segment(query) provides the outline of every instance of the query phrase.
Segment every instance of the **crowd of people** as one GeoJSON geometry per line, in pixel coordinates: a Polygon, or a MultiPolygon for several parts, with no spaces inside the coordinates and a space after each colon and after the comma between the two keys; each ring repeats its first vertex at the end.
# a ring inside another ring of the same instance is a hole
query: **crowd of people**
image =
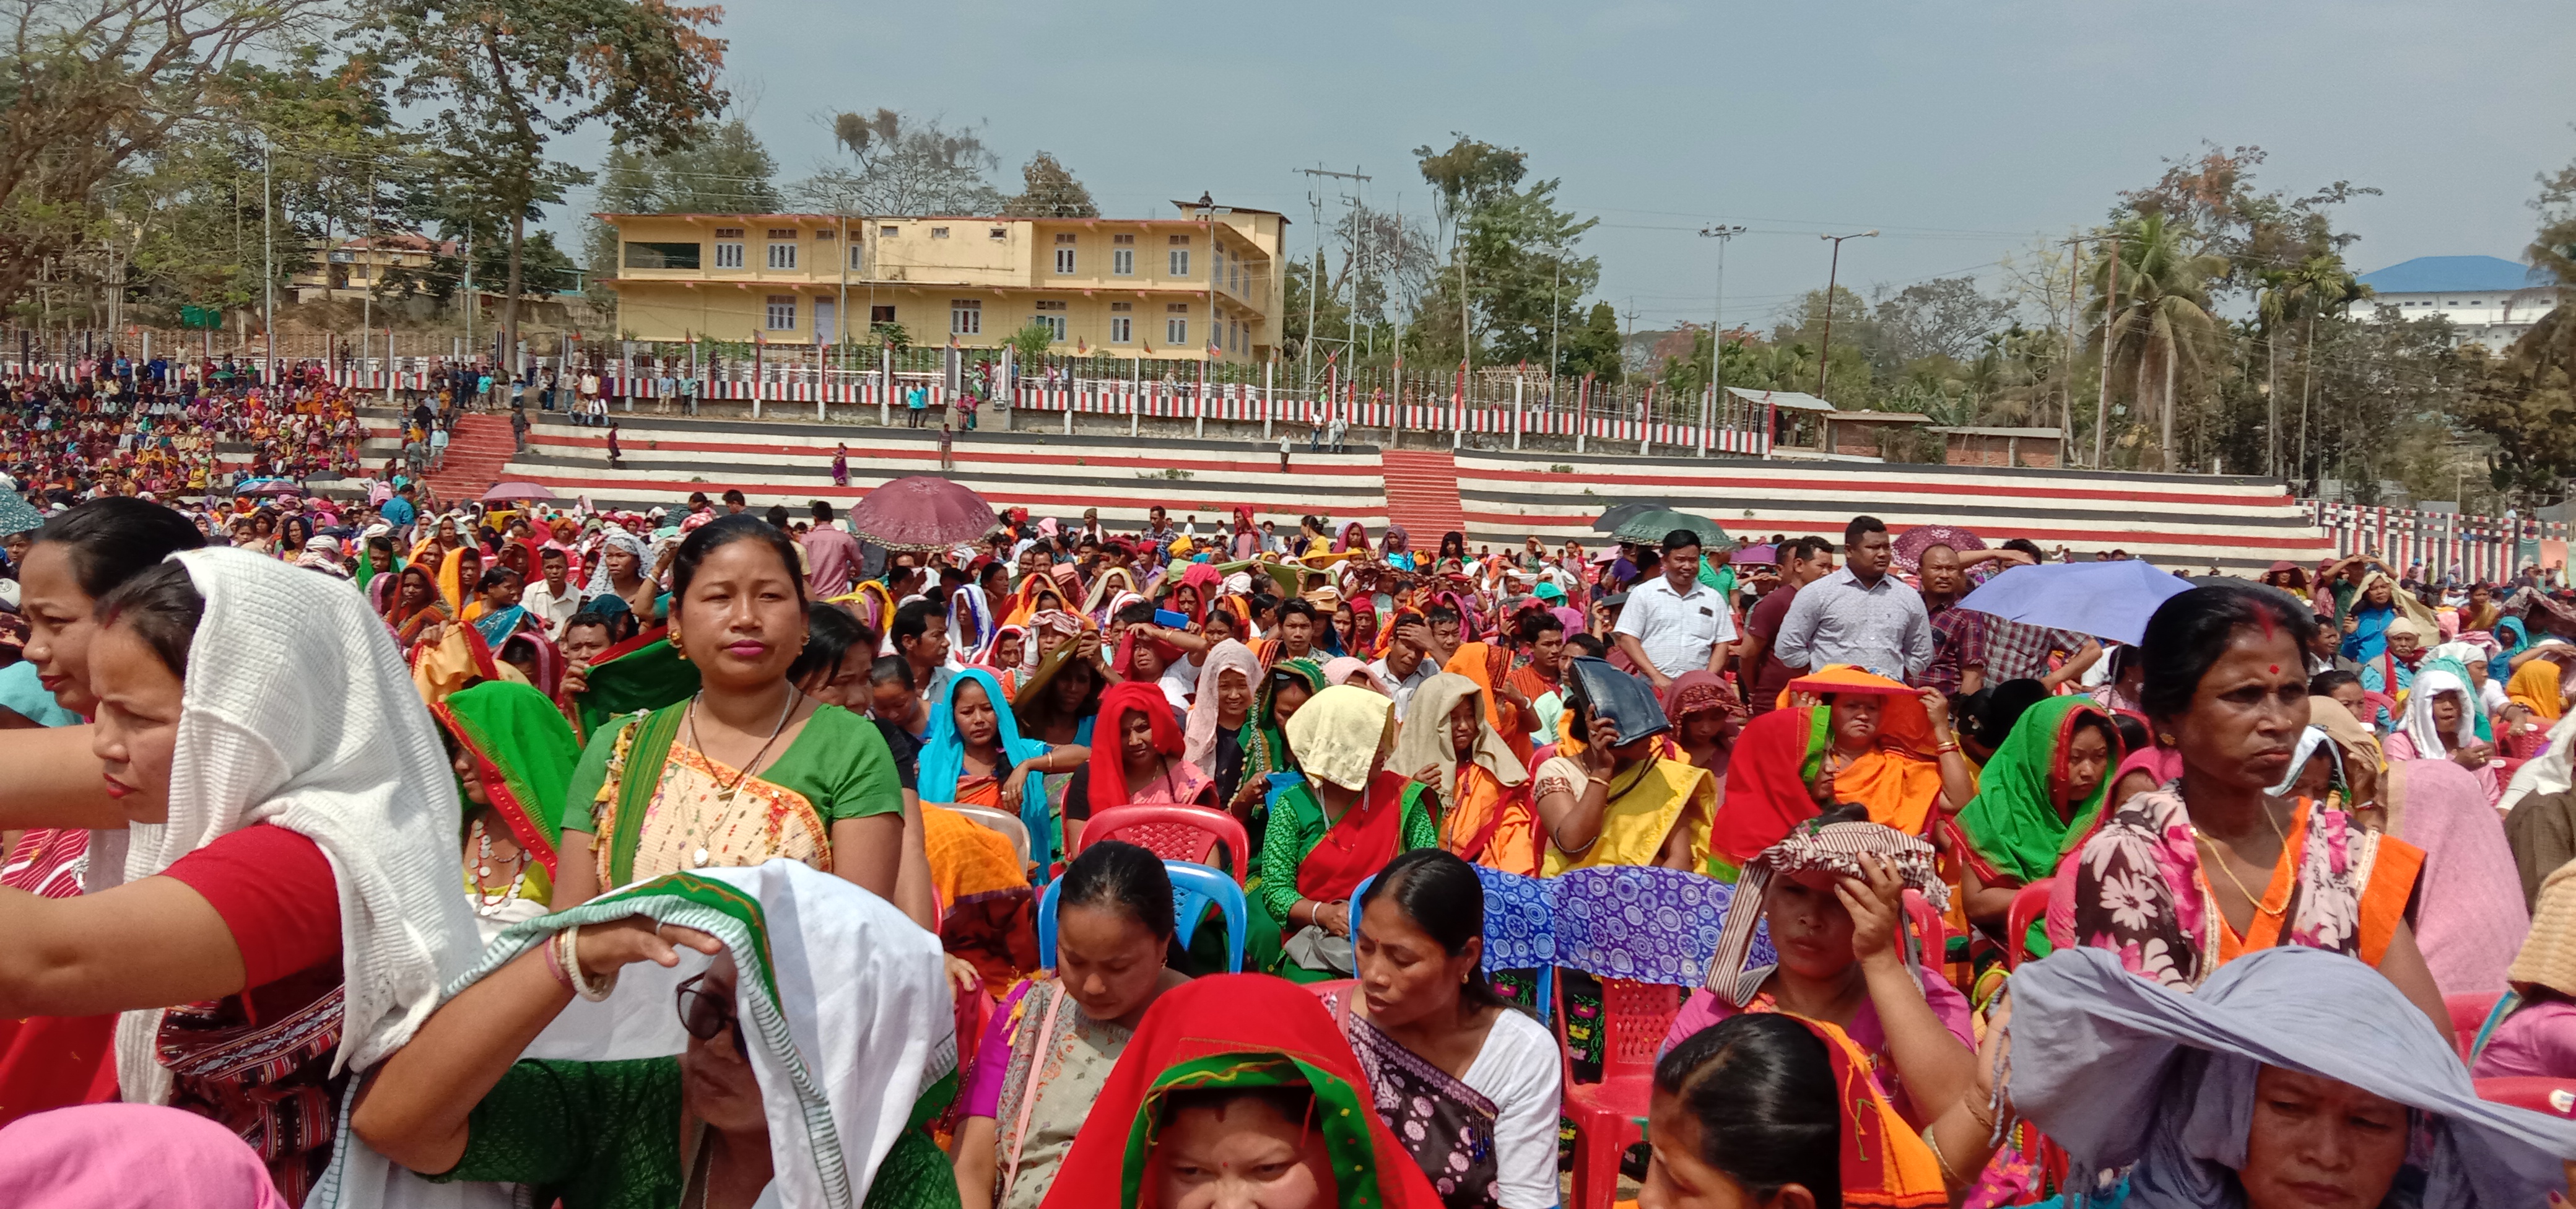
{"type": "MultiPolygon", "coordinates": [[[[585,1206],[1595,1206],[1614,1196],[1584,1104],[1632,1095],[1631,1193],[1641,1206],[2544,1205],[2576,1152],[2576,1121],[2499,1102],[2505,1078],[2576,1080],[2576,603],[2550,576],[2450,590],[2360,558],[2175,589],[2135,635],[2038,626],[1960,604],[2001,570],[2063,561],[2027,541],[1854,517],[1841,533],[1742,544],[1697,527],[1642,541],[1498,551],[1310,516],[1273,528],[1247,508],[1213,527],[1153,510],[1140,530],[1008,512],[989,531],[890,544],[823,504],[757,506],[737,490],[639,514],[530,502],[445,508],[393,471],[352,497],[201,497],[121,480],[60,483],[40,464],[0,498],[0,849],[0,1188],[27,1205],[425,1205],[433,1193],[585,1206]],[[1558,930],[1554,960],[1530,959],[1529,928],[1558,930]]],[[[169,416],[101,387],[64,415],[169,416]]],[[[289,387],[283,417],[334,415],[326,390],[289,387]]]]}
{"type": "Polygon", "coordinates": [[[65,377],[19,377],[0,385],[0,465],[9,468],[18,489],[61,504],[98,494],[142,495],[170,502],[195,500],[245,479],[300,480],[361,474],[359,450],[365,435],[352,397],[329,381],[318,362],[287,366],[274,383],[262,383],[254,367],[231,361],[140,360],[113,350],[70,363],[65,377]],[[244,447],[234,457],[218,458],[218,443],[244,447]]]}

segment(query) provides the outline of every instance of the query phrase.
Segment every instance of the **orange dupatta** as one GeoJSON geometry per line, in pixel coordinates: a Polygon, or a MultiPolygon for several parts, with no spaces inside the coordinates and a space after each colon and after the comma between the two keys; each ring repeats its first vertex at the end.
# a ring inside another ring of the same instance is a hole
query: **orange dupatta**
{"type": "MultiPolygon", "coordinates": [[[[1939,741],[1914,688],[1849,665],[1832,665],[1791,681],[1781,695],[1783,707],[1799,694],[1861,693],[1883,697],[1878,748],[1833,771],[1835,801],[1858,803],[1868,808],[1871,821],[1917,837],[1925,834],[1931,809],[1943,789],[1937,750],[1939,741]]],[[[1830,709],[1815,710],[1816,742],[1809,750],[1832,759],[1830,709]]]]}

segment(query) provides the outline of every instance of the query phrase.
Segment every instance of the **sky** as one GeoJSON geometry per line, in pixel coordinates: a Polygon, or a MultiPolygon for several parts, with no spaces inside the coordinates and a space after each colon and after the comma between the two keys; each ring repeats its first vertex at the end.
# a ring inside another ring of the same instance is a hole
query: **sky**
{"type": "MultiPolygon", "coordinates": [[[[1997,288],[1999,259],[2102,219],[2116,197],[2211,143],[2264,148],[2256,186],[2301,193],[2340,179],[2385,190],[2343,208],[2340,224],[2361,237],[2346,255],[2361,273],[2421,255],[2486,254],[2518,259],[2535,226],[2535,177],[2576,158],[2576,29],[2553,4],[2370,0],[2203,3],[1846,0],[1753,5],[1617,0],[1555,5],[1439,0],[1246,6],[1171,3],[858,5],[819,0],[734,0],[724,16],[728,87],[791,181],[830,157],[829,113],[885,107],[980,128],[1003,163],[994,183],[1012,193],[1031,151],[1052,151],[1086,184],[1106,215],[1164,217],[1171,199],[1198,197],[1289,214],[1292,257],[1315,233],[1306,166],[1368,173],[1367,202],[1428,219],[1431,204],[1411,149],[1461,133],[1526,152],[1531,179],[1558,178],[1567,208],[1601,221],[1579,246],[1602,261],[1600,296],[1645,330],[1708,320],[1717,305],[1718,243],[1696,233],[1711,222],[1747,225],[1726,256],[1724,321],[1762,326],[1828,275],[1826,233],[1881,232],[1843,245],[1839,281],[1863,293],[1968,273],[1997,288]]],[[[1325,181],[1326,226],[1350,183],[1325,181]]],[[[583,141],[562,145],[569,159],[597,162],[583,141]]]]}

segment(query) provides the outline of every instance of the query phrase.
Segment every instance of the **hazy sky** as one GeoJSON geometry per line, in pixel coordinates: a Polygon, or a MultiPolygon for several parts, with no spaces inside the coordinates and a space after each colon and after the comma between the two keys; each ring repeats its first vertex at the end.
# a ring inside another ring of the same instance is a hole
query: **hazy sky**
{"type": "Polygon", "coordinates": [[[1215,198],[1290,214],[1292,256],[1314,233],[1308,181],[1294,170],[1317,165],[1370,173],[1369,202],[1428,216],[1428,195],[1410,149],[1460,132],[1527,152],[1532,177],[1558,177],[1569,208],[1602,221],[1581,245],[1604,264],[1600,294],[1651,328],[1710,316],[1717,256],[1697,228],[1720,219],[1752,227],[1727,255],[1727,321],[1765,321],[1828,271],[1820,230],[1884,232],[1845,246],[1841,281],[1862,291],[1966,272],[1992,280],[2001,255],[2101,218],[2117,190],[2145,184],[2205,140],[2268,150],[2257,184],[2300,192],[2340,178],[2385,190],[2345,209],[2357,272],[2420,255],[2484,253],[2517,259],[2533,228],[2534,176],[2576,157],[2576,29],[2560,6],[2538,3],[2265,2],[1794,2],[1785,4],[1328,2],[1251,6],[1170,3],[858,5],[811,0],[733,0],[726,17],[730,83],[790,180],[832,153],[823,115],[882,106],[983,126],[1007,193],[1031,150],[1056,153],[1113,216],[1163,216],[1169,198],[1215,198]]]}

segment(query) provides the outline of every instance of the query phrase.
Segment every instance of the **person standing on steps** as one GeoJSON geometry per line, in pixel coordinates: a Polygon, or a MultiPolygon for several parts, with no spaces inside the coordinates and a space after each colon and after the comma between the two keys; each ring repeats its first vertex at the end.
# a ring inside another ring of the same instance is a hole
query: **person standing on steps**
{"type": "Polygon", "coordinates": [[[613,469],[622,469],[622,450],[620,442],[618,425],[612,421],[608,427],[606,441],[608,464],[613,469]]]}
{"type": "Polygon", "coordinates": [[[511,425],[514,436],[514,452],[524,454],[527,450],[527,436],[529,428],[529,420],[523,408],[512,408],[511,425]]]}
{"type": "Polygon", "coordinates": [[[1284,435],[1280,441],[1279,449],[1280,465],[1280,472],[1285,475],[1290,469],[1290,458],[1292,446],[1292,439],[1284,435]]]}

